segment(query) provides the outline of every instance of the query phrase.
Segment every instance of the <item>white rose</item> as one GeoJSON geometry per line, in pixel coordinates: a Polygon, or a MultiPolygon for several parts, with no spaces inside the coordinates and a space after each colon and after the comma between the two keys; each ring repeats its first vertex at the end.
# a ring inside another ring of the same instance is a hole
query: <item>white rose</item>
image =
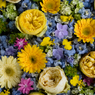
{"type": "Polygon", "coordinates": [[[68,83],[67,79],[64,73],[63,69],[61,69],[61,68],[57,66],[58,67],[48,67],[44,69],[44,70],[40,75],[38,85],[39,88],[43,88],[48,94],[49,95],[56,95],[56,94],[64,92],[64,93],[68,91],[70,88],[69,84],[68,83]]]}

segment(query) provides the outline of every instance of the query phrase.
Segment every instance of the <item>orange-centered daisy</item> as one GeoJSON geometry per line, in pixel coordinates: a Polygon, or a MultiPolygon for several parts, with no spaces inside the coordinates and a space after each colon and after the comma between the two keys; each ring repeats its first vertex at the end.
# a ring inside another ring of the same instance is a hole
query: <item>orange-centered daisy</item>
{"type": "Polygon", "coordinates": [[[78,21],[77,22],[75,25],[75,30],[74,28],[75,33],[74,33],[78,38],[79,36],[79,41],[82,40],[83,40],[84,43],[87,42],[93,43],[94,41],[94,39],[93,39],[95,36],[95,20],[94,20],[91,18],[87,19],[82,19],[78,21]]]}
{"type": "Polygon", "coordinates": [[[41,1],[40,4],[42,6],[42,10],[45,12],[49,12],[54,14],[58,12],[60,8],[60,0],[43,0],[43,4],[41,1]]]}
{"type": "Polygon", "coordinates": [[[37,72],[41,72],[39,71],[44,68],[46,64],[44,63],[47,63],[45,56],[46,58],[46,54],[44,53],[43,52],[41,49],[38,49],[40,48],[35,45],[32,46],[32,48],[30,44],[29,44],[25,46],[23,51],[23,48],[20,53],[19,51],[18,54],[18,62],[22,69],[26,72],[33,73],[37,71],[37,72]]]}

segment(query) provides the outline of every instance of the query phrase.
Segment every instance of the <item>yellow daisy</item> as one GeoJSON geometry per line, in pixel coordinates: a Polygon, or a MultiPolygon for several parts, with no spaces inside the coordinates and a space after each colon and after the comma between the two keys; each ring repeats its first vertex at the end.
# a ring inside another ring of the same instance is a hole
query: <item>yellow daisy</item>
{"type": "Polygon", "coordinates": [[[45,12],[49,12],[54,14],[58,12],[60,9],[60,0],[43,0],[43,4],[41,1],[40,4],[42,6],[42,10],[45,12]]]}
{"type": "Polygon", "coordinates": [[[46,54],[44,53],[43,52],[41,49],[38,49],[40,48],[35,45],[32,46],[32,48],[30,44],[29,44],[25,46],[23,51],[23,49],[21,49],[21,52],[18,52],[18,62],[22,69],[26,72],[33,73],[37,71],[37,72],[41,72],[39,71],[44,68],[46,64],[44,63],[47,63],[46,58],[45,60],[46,54]]]}
{"type": "Polygon", "coordinates": [[[79,36],[79,41],[82,40],[83,40],[84,43],[87,42],[93,43],[94,41],[93,37],[95,37],[95,20],[94,20],[91,18],[87,19],[84,19],[78,20],[76,24],[75,25],[75,30],[74,28],[75,33],[74,33],[78,38],[79,36]]]}
{"type": "Polygon", "coordinates": [[[20,82],[21,74],[22,72],[20,67],[18,63],[17,62],[16,57],[14,60],[13,56],[8,57],[8,59],[5,55],[4,58],[2,55],[2,60],[0,60],[0,82],[1,88],[5,87],[6,88],[10,88],[14,87],[20,82]]]}

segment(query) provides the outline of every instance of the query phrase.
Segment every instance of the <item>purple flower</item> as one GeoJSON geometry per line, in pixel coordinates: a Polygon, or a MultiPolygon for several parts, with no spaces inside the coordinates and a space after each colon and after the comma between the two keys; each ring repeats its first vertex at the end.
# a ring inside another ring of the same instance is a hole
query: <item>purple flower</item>
{"type": "Polygon", "coordinates": [[[84,77],[83,82],[86,82],[89,87],[91,83],[94,83],[94,79],[93,78],[85,77],[87,76],[83,77],[83,79],[84,77]]]}
{"type": "Polygon", "coordinates": [[[74,58],[73,57],[67,57],[67,61],[73,68],[74,58]]]}
{"type": "Polygon", "coordinates": [[[68,35],[68,31],[67,30],[68,26],[67,25],[63,25],[59,23],[57,23],[57,30],[55,32],[55,36],[59,38],[59,39],[63,39],[65,35],[66,37],[68,35]]]}
{"type": "Polygon", "coordinates": [[[59,48],[57,49],[53,49],[53,56],[58,60],[60,60],[63,56],[63,48],[59,48]]]}
{"type": "Polygon", "coordinates": [[[8,47],[10,48],[6,48],[5,55],[11,56],[9,55],[14,56],[15,56],[17,51],[17,50],[13,48],[13,46],[8,47]]]}

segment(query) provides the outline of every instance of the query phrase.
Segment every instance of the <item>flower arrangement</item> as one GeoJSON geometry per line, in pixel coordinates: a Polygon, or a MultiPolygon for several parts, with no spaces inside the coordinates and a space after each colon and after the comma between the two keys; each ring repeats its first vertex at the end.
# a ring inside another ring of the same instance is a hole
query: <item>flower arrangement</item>
{"type": "Polygon", "coordinates": [[[94,33],[95,27],[95,0],[1,0],[0,3],[0,95],[56,95],[95,95],[95,31],[94,33]]]}

